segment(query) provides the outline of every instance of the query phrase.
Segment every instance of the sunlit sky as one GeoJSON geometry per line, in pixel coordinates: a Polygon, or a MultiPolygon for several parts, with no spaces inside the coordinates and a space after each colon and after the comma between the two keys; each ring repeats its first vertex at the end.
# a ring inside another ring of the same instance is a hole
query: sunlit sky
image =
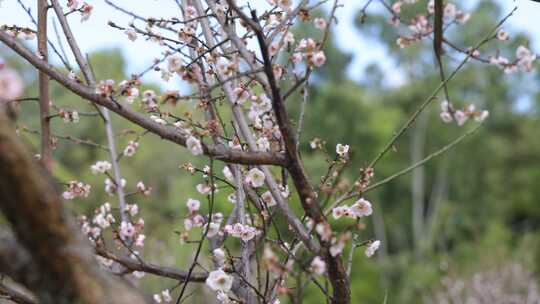
{"type": "MultiPolygon", "coordinates": [[[[132,19],[112,9],[102,0],[85,0],[94,7],[94,12],[89,21],[81,23],[78,16],[72,16],[72,27],[78,38],[79,43],[84,52],[89,52],[111,48],[120,48],[128,60],[127,73],[133,73],[140,72],[150,65],[153,59],[159,56],[160,49],[147,43],[140,39],[135,42],[130,42],[121,31],[113,30],[106,25],[109,20],[122,25],[126,24],[132,19]]],[[[338,46],[354,56],[353,64],[349,65],[349,73],[353,79],[361,79],[364,67],[371,62],[378,61],[386,72],[395,69],[392,62],[385,60],[385,48],[381,45],[368,40],[357,32],[353,25],[354,18],[359,9],[369,0],[342,0],[343,8],[338,9],[337,14],[339,22],[334,28],[334,33],[338,46]]],[[[517,31],[524,31],[529,33],[532,38],[531,44],[538,54],[540,47],[540,3],[536,3],[529,0],[498,0],[503,6],[506,12],[511,10],[514,5],[518,6],[518,10],[505,26],[508,32],[517,31]]],[[[113,0],[113,2],[123,7],[129,8],[138,14],[144,16],[175,16],[178,9],[173,0],[113,0]]],[[[32,27],[28,15],[21,8],[17,0],[0,0],[0,25],[23,24],[32,27]]],[[[387,73],[387,81],[391,83],[399,82],[399,76],[392,76],[397,73],[387,73]]],[[[34,14],[35,1],[21,0],[27,7],[31,7],[34,14]]],[[[255,6],[263,5],[266,0],[254,0],[249,2],[255,6]]],[[[157,80],[157,74],[148,76],[148,81],[157,80]]],[[[374,1],[372,10],[381,5],[374,1]]]]}

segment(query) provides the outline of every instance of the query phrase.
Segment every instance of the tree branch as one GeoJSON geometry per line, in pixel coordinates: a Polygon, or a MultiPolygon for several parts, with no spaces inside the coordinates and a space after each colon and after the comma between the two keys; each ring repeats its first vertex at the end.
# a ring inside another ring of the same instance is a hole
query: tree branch
{"type": "MultiPolygon", "coordinates": [[[[65,75],[59,72],[52,66],[36,56],[15,39],[3,31],[0,31],[0,41],[24,58],[31,64],[38,69],[44,72],[63,86],[83,98],[96,104],[107,108],[139,126],[165,139],[183,146],[185,146],[186,138],[173,128],[161,125],[128,107],[118,102],[113,101],[110,97],[101,96],[95,93],[94,89],[70,79],[65,75]]],[[[215,159],[232,163],[263,165],[273,165],[284,166],[286,163],[285,157],[282,153],[260,152],[249,152],[229,149],[222,145],[204,145],[204,152],[207,156],[211,156],[215,159]]]]}
{"type": "MultiPolygon", "coordinates": [[[[40,116],[41,138],[41,161],[45,168],[50,171],[53,163],[50,133],[49,106],[49,78],[47,74],[40,71],[39,74],[39,98],[40,116]]],[[[38,0],[37,4],[38,18],[38,31],[37,35],[38,41],[38,51],[43,61],[48,62],[47,35],[47,21],[48,5],[46,0],[38,0]]]]}

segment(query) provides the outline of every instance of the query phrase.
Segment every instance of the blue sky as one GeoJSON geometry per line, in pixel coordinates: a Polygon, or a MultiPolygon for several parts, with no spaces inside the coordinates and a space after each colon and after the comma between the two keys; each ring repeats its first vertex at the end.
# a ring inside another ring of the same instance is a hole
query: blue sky
{"type": "MultiPolygon", "coordinates": [[[[160,49],[139,39],[135,42],[131,42],[120,31],[112,30],[106,25],[107,21],[111,20],[119,24],[125,24],[131,20],[124,15],[111,9],[103,0],[85,0],[94,6],[94,13],[88,22],[80,23],[77,16],[72,16],[72,25],[82,49],[86,52],[115,47],[120,48],[126,56],[128,62],[127,73],[134,73],[142,70],[151,64],[153,58],[159,57],[160,49]]],[[[340,21],[334,29],[334,35],[341,48],[354,55],[354,62],[349,68],[350,75],[356,79],[361,78],[363,67],[374,61],[382,62],[383,70],[395,70],[394,63],[382,59],[386,58],[384,47],[367,40],[354,29],[353,24],[354,16],[367,0],[341,0],[345,7],[338,10],[337,14],[340,21]]],[[[540,4],[527,0],[506,1],[498,0],[508,12],[514,5],[518,5],[518,10],[505,27],[512,35],[512,31],[527,31],[533,39],[531,44],[536,52],[540,53],[540,4]]],[[[123,7],[129,8],[142,16],[173,16],[178,9],[173,0],[115,0],[114,2],[123,7]]],[[[28,16],[21,8],[16,0],[0,0],[0,24],[21,24],[30,25],[28,16]]],[[[25,5],[33,8],[35,0],[21,0],[25,5]]],[[[252,0],[251,3],[257,6],[265,3],[265,0],[252,0]]],[[[386,79],[391,83],[399,82],[399,79],[386,79]]],[[[149,76],[149,80],[157,80],[157,75],[149,76]]],[[[375,2],[374,7],[380,5],[375,2]]]]}

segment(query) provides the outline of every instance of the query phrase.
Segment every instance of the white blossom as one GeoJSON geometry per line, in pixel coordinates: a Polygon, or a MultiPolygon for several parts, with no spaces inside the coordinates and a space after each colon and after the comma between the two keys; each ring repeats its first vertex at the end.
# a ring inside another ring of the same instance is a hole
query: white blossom
{"type": "Polygon", "coordinates": [[[206,236],[209,238],[211,238],[218,234],[220,227],[219,223],[211,222],[207,224],[204,227],[205,231],[207,228],[207,232],[206,236]]]}
{"type": "Polygon", "coordinates": [[[263,172],[257,168],[252,168],[247,174],[245,179],[246,183],[256,188],[263,186],[265,180],[265,176],[263,172]]]}
{"type": "Polygon", "coordinates": [[[206,278],[206,283],[212,290],[226,292],[230,290],[232,286],[233,281],[233,277],[224,272],[222,269],[218,269],[209,273],[207,280],[206,278]]]}
{"type": "Polygon", "coordinates": [[[371,242],[367,247],[365,251],[365,255],[368,257],[369,257],[373,256],[375,252],[379,249],[381,242],[378,240],[371,242]]]}
{"type": "Polygon", "coordinates": [[[464,111],[460,110],[456,110],[454,114],[454,116],[458,125],[459,126],[463,126],[468,119],[468,116],[464,111]]]}
{"type": "Polygon", "coordinates": [[[187,147],[193,155],[199,155],[203,154],[203,149],[200,140],[194,137],[195,136],[190,136],[186,141],[186,145],[187,147]]]}
{"type": "Polygon", "coordinates": [[[341,157],[346,157],[348,155],[349,149],[349,145],[345,145],[338,143],[336,146],[336,153],[341,157]]]}
{"type": "Polygon", "coordinates": [[[321,18],[315,18],[314,20],[314,24],[315,28],[316,28],[320,30],[324,30],[326,28],[327,24],[325,19],[321,18]]]}
{"type": "Polygon", "coordinates": [[[234,177],[228,166],[226,166],[224,167],[222,173],[223,171],[224,176],[228,181],[232,182],[234,181],[234,177]]]}
{"type": "Polygon", "coordinates": [[[311,264],[311,268],[310,266],[311,271],[317,275],[321,275],[325,273],[326,271],[326,264],[322,258],[318,256],[317,256],[312,260],[311,264]]]}
{"type": "Polygon", "coordinates": [[[498,31],[496,36],[498,37],[496,38],[502,41],[510,40],[509,39],[509,34],[504,30],[502,29],[498,31]]]}
{"type": "Polygon", "coordinates": [[[474,119],[478,122],[482,122],[489,116],[489,112],[486,110],[481,111],[478,115],[476,115],[474,119]]]}
{"type": "Polygon", "coordinates": [[[24,88],[23,81],[15,70],[6,68],[0,68],[0,99],[11,100],[17,99],[22,95],[24,88]]]}
{"type": "Polygon", "coordinates": [[[224,250],[220,248],[216,248],[218,249],[214,249],[212,253],[213,253],[214,260],[215,260],[218,265],[223,265],[225,261],[226,256],[224,250]]]}
{"type": "Polygon", "coordinates": [[[270,144],[267,138],[263,136],[264,137],[260,137],[256,142],[257,148],[261,151],[265,152],[269,150],[270,150],[270,144]]]}
{"type": "Polygon", "coordinates": [[[273,196],[270,191],[265,191],[261,196],[262,201],[266,204],[267,207],[271,207],[276,205],[276,202],[273,196]]]}
{"type": "Polygon", "coordinates": [[[210,194],[212,190],[212,187],[210,185],[206,184],[198,184],[196,187],[197,191],[201,194],[206,195],[210,194]]]}
{"type": "Polygon", "coordinates": [[[200,208],[200,204],[201,204],[199,200],[189,198],[186,204],[187,207],[190,212],[195,212],[199,210],[200,208]]]}
{"type": "Polygon", "coordinates": [[[129,40],[134,41],[138,38],[137,35],[136,31],[134,29],[130,28],[129,28],[127,29],[126,29],[124,33],[126,34],[129,40]]]}
{"type": "Polygon", "coordinates": [[[361,198],[358,200],[350,207],[352,212],[358,217],[370,216],[373,212],[371,203],[363,198],[361,198]]]}

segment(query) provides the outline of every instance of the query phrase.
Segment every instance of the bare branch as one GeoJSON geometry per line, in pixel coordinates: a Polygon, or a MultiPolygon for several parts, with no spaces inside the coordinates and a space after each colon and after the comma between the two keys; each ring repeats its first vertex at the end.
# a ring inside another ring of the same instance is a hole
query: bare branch
{"type": "MultiPolygon", "coordinates": [[[[41,138],[41,161],[45,168],[50,171],[53,163],[50,133],[49,108],[49,78],[47,74],[43,72],[39,72],[39,95],[41,138]]],[[[46,0],[37,0],[38,12],[38,51],[43,61],[48,62],[47,37],[47,21],[48,5],[46,0]]]]}

